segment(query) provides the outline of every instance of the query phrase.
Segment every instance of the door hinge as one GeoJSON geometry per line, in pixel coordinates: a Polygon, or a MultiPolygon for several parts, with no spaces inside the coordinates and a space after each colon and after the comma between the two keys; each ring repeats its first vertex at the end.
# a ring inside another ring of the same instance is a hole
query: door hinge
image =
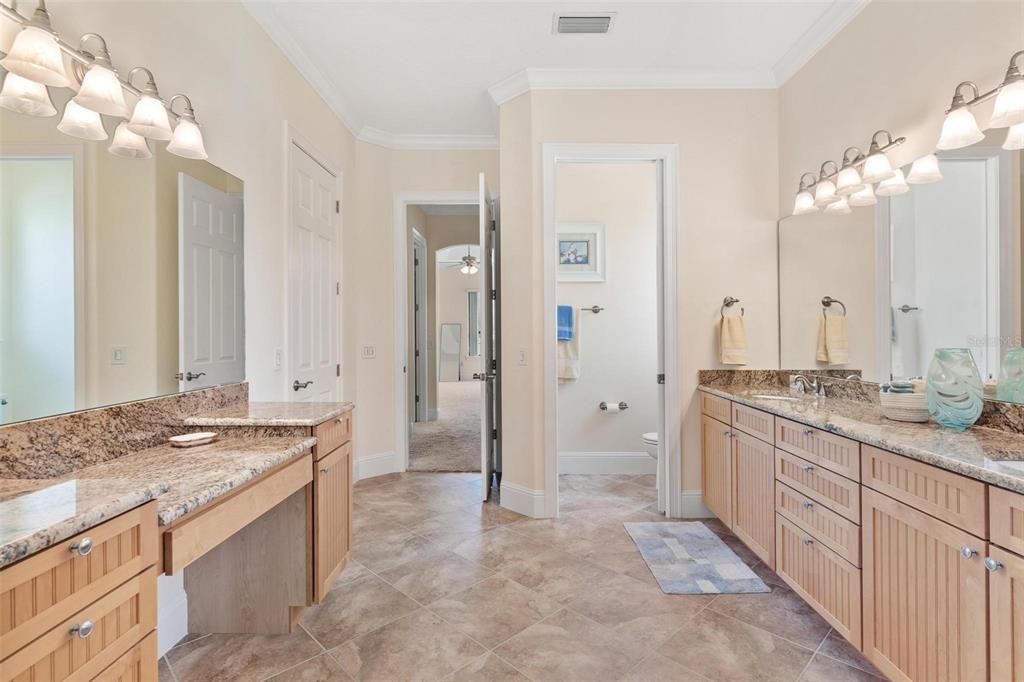
{"type": "Polygon", "coordinates": [[[415,402],[418,403],[420,402],[420,397],[419,395],[415,395],[415,402]]]}
{"type": "Polygon", "coordinates": [[[492,440],[497,440],[498,436],[498,432],[496,428],[491,430],[491,436],[492,440]]]}
{"type": "Polygon", "coordinates": [[[497,369],[497,360],[492,358],[491,363],[491,367],[492,371],[496,371],[497,369]]]}
{"type": "Polygon", "coordinates": [[[497,293],[496,289],[491,289],[491,300],[496,302],[497,298],[497,293]]]}
{"type": "Polygon", "coordinates": [[[336,377],[340,377],[341,376],[340,371],[340,363],[339,363],[337,364],[336,365],[336,377]]]}
{"type": "Polygon", "coordinates": [[[340,295],[340,282],[336,282],[336,295],[340,295]]]}
{"type": "Polygon", "coordinates": [[[339,214],[340,214],[340,200],[336,200],[336,213],[339,214]]]}
{"type": "Polygon", "coordinates": [[[661,385],[665,384],[665,374],[661,373],[660,372],[657,376],[657,384],[661,385]]]}
{"type": "Polygon", "coordinates": [[[419,349],[416,349],[414,355],[414,357],[418,357],[420,356],[420,352],[419,349]]]}

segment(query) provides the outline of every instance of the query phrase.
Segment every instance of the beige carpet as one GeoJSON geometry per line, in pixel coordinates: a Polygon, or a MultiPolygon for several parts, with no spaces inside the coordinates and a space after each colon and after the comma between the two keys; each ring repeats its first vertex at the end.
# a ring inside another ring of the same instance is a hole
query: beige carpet
{"type": "Polygon", "coordinates": [[[410,471],[480,472],[480,384],[475,381],[459,382],[440,382],[438,386],[438,417],[436,421],[414,423],[410,445],[410,471]]]}

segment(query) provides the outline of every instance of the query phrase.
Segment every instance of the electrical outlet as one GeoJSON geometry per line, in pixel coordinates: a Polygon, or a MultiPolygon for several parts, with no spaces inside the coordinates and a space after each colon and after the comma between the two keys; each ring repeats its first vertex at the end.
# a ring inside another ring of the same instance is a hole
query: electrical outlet
{"type": "Polygon", "coordinates": [[[375,346],[371,345],[364,345],[361,349],[361,357],[364,359],[375,359],[375,346]]]}
{"type": "Polygon", "coordinates": [[[111,365],[123,365],[127,364],[127,348],[123,346],[114,346],[111,350],[111,365]]]}
{"type": "Polygon", "coordinates": [[[273,370],[281,370],[283,363],[283,353],[282,349],[276,348],[273,352],[273,370]]]}

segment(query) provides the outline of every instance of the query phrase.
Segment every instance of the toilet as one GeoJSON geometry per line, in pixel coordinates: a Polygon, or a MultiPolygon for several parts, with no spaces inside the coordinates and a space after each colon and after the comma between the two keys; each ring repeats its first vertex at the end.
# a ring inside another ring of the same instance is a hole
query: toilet
{"type": "Polygon", "coordinates": [[[658,456],[658,432],[642,433],[642,440],[644,449],[651,458],[657,460],[658,456]]]}

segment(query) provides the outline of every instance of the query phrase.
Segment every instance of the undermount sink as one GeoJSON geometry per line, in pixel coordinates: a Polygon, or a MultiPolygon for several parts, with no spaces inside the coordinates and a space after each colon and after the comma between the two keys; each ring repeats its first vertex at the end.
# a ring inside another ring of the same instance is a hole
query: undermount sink
{"type": "Polygon", "coordinates": [[[753,394],[749,397],[753,398],[767,400],[772,400],[788,402],[799,402],[801,398],[774,394],[753,394]]]}

